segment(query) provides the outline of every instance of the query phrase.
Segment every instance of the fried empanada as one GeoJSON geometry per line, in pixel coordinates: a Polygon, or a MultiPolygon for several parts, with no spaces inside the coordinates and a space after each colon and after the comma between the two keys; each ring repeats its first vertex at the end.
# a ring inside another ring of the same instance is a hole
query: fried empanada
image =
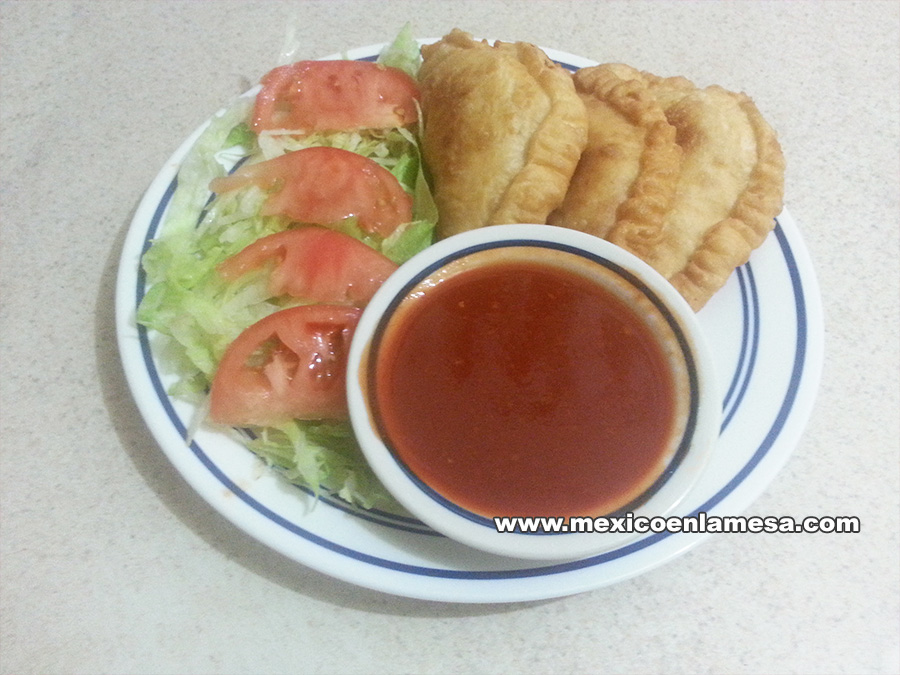
{"type": "Polygon", "coordinates": [[[610,240],[652,263],[677,186],[681,167],[682,152],[676,141],[676,130],[667,120],[662,107],[643,82],[619,78],[613,65],[582,68],[574,74],[575,86],[587,108],[589,124],[588,144],[582,155],[562,205],[550,215],[547,223],[579,230],[610,240]]]}
{"type": "MultiPolygon", "coordinates": [[[[684,77],[662,78],[622,64],[601,66],[605,78],[633,88],[635,98],[649,94],[656,100],[676,134],[675,139],[683,153],[676,190],[665,218],[646,222],[641,241],[652,242],[652,246],[639,246],[624,237],[615,241],[647,261],[673,284],[695,310],[699,310],[724,283],[735,268],[747,261],[751,252],[762,243],[774,225],[774,219],[783,207],[784,158],[774,132],[749,97],[714,85],[701,90],[684,77]]],[[[612,229],[605,237],[612,239],[612,229]]]]}
{"type": "Polygon", "coordinates": [[[422,47],[423,62],[419,74],[423,120],[422,146],[439,212],[438,235],[444,237],[481,226],[505,223],[544,223],[551,211],[560,205],[587,140],[587,117],[584,104],[576,92],[570,73],[551,61],[538,47],[530,44],[475,41],[469,34],[456,29],[436,43],[422,47]]]}
{"type": "MultiPolygon", "coordinates": [[[[692,93],[670,109],[669,119],[679,130],[679,141],[686,150],[685,167],[676,204],[670,217],[670,230],[686,233],[672,250],[678,251],[680,264],[673,265],[667,277],[695,310],[699,310],[715,292],[723,286],[734,269],[747,262],[752,251],[760,246],[775,226],[775,218],[783,208],[785,160],[774,132],[749,96],[709,86],[698,103],[692,93]],[[715,144],[708,139],[713,134],[735,149],[730,161],[715,149],[715,144]],[[692,226],[698,220],[707,227],[692,226]],[[729,189],[733,199],[726,200],[729,189]],[[726,96],[731,99],[727,105],[723,100],[726,96]]],[[[674,243],[680,238],[666,237],[674,243]]]]}

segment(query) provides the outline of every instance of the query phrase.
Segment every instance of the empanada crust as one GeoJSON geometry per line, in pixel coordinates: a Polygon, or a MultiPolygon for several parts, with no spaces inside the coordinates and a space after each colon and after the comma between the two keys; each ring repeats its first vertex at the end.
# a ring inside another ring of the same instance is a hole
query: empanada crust
{"type": "Polygon", "coordinates": [[[751,99],[744,94],[731,93],[745,115],[753,135],[756,154],[754,163],[727,216],[707,228],[699,244],[679,271],[668,278],[696,311],[703,307],[712,295],[723,286],[734,269],[747,262],[752,252],[762,244],[774,227],[775,219],[783,207],[785,162],[782,150],[775,133],[751,99]]]}
{"type": "Polygon", "coordinates": [[[532,44],[476,41],[464,31],[454,30],[440,41],[422,48],[423,61],[419,75],[423,120],[422,147],[439,213],[438,236],[444,237],[477,227],[505,223],[542,223],[562,201],[587,140],[587,116],[584,104],[575,91],[571,75],[532,44]]]}
{"type": "Polygon", "coordinates": [[[545,223],[581,230],[609,240],[644,259],[671,282],[695,310],[699,310],[772,231],[783,202],[785,160],[775,134],[750,98],[715,85],[701,89],[685,77],[660,77],[617,62],[568,73],[532,44],[476,41],[467,33],[456,29],[436,43],[422,47],[423,62],[419,75],[423,118],[422,147],[439,213],[438,237],[444,237],[471,229],[501,223],[545,223]]]}
{"type": "MultiPolygon", "coordinates": [[[[647,261],[675,286],[695,310],[702,308],[711,296],[723,286],[734,269],[747,261],[751,252],[760,246],[774,226],[774,219],[783,207],[785,161],[775,133],[749,97],[714,85],[701,90],[685,77],[660,77],[623,64],[608,64],[587,70],[601,73],[606,87],[630,87],[635,100],[651,95],[673,129],[682,155],[674,191],[669,200],[653,218],[644,220],[643,237],[627,237],[606,223],[607,232],[596,232],[647,261]]],[[[605,181],[621,180],[614,167],[607,167],[605,181]]],[[[586,154],[591,153],[595,139],[604,135],[593,129],[586,154]]],[[[655,156],[648,133],[644,149],[645,156],[655,156]]],[[[591,182],[600,184],[605,178],[598,172],[591,182]]],[[[577,173],[572,188],[581,192],[577,173]]],[[[623,201],[617,212],[617,216],[628,201],[623,201]]],[[[651,183],[657,188],[661,185],[657,179],[651,183]]],[[[580,228],[577,223],[560,223],[580,228]]]]}
{"type": "Polygon", "coordinates": [[[683,153],[676,142],[676,129],[667,122],[663,109],[641,81],[621,79],[617,74],[615,64],[580,69],[574,76],[575,85],[588,110],[589,130],[588,143],[573,177],[563,204],[547,219],[550,224],[581,230],[609,240],[635,253],[649,262],[653,260],[678,183],[683,153]]]}

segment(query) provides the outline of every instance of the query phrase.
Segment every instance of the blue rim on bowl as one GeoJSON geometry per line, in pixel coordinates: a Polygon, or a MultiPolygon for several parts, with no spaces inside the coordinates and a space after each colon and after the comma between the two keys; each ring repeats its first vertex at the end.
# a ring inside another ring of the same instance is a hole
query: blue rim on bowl
{"type": "Polygon", "coordinates": [[[701,475],[718,437],[720,411],[711,359],[695,315],[670,284],[644,262],[608,242],[580,232],[543,225],[498,225],[467,232],[441,241],[404,264],[376,293],[361,317],[350,350],[348,368],[348,398],[352,424],[362,450],[377,476],[401,504],[425,523],[449,537],[480,550],[518,558],[550,560],[575,559],[608,551],[640,536],[640,532],[557,532],[549,534],[498,531],[493,519],[463,507],[426,483],[401,459],[380,422],[374,395],[373,364],[386,330],[408,297],[443,275],[450,277],[469,264],[478,265],[484,259],[565,254],[597,274],[643,316],[661,342],[671,345],[668,352],[679,388],[677,422],[663,468],[639,492],[610,512],[584,515],[659,517],[671,513],[701,475]]]}

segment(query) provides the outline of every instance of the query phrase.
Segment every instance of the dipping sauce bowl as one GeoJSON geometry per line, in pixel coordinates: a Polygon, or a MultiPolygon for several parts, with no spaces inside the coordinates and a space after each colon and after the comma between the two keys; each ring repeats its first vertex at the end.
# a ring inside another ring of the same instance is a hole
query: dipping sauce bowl
{"type": "Polygon", "coordinates": [[[401,266],[381,287],[365,309],[354,335],[348,361],[348,399],[352,425],[366,458],[383,484],[407,510],[437,531],[474,548],[517,558],[556,560],[580,558],[610,550],[642,535],[630,532],[593,532],[595,518],[670,516],[701,475],[717,440],[720,410],[711,359],[694,313],[668,282],[641,260],[608,242],[580,232],[543,225],[500,225],[474,230],[440,241],[401,266]],[[494,518],[555,518],[556,526],[533,532],[500,532],[494,518]]]}

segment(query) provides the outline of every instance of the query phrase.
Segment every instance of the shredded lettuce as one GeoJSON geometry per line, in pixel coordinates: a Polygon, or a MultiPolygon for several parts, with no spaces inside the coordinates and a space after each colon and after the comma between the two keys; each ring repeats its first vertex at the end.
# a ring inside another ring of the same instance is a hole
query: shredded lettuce
{"type": "Polygon", "coordinates": [[[385,47],[379,55],[377,62],[387,67],[392,67],[402,70],[411,76],[416,77],[422,61],[418,43],[415,39],[411,23],[407,23],[390,44],[385,47]]]}
{"type": "MultiPolygon", "coordinates": [[[[251,273],[228,283],[215,271],[218,264],[261,237],[284,230],[290,224],[282,217],[259,214],[266,194],[252,186],[219,195],[210,195],[208,184],[241,162],[258,162],[296,150],[319,145],[342,148],[367,156],[391,171],[414,198],[414,221],[403,225],[385,239],[363,231],[353,217],[328,225],[364,242],[400,264],[431,244],[438,214],[426,179],[416,135],[407,129],[313,134],[303,137],[286,132],[255,134],[248,123],[253,101],[243,96],[209,123],[181,164],[174,193],[161,232],[142,259],[149,287],[137,311],[137,322],[158,334],[161,366],[178,377],[169,394],[194,401],[202,408],[218,364],[229,344],[245,329],[267,315],[303,300],[269,296],[264,272],[251,273]]],[[[245,445],[286,478],[319,494],[322,489],[363,507],[389,507],[394,503],[366,464],[348,422],[312,422],[296,420],[280,426],[245,430],[245,445]]],[[[418,47],[407,25],[378,59],[415,75],[419,64],[418,47]]]]}
{"type": "Polygon", "coordinates": [[[247,446],[291,482],[311,489],[316,497],[324,490],[354,504],[367,508],[397,509],[393,499],[373,474],[363,459],[349,422],[305,422],[296,420],[283,425],[261,429],[257,435],[246,441],[247,446]]]}

